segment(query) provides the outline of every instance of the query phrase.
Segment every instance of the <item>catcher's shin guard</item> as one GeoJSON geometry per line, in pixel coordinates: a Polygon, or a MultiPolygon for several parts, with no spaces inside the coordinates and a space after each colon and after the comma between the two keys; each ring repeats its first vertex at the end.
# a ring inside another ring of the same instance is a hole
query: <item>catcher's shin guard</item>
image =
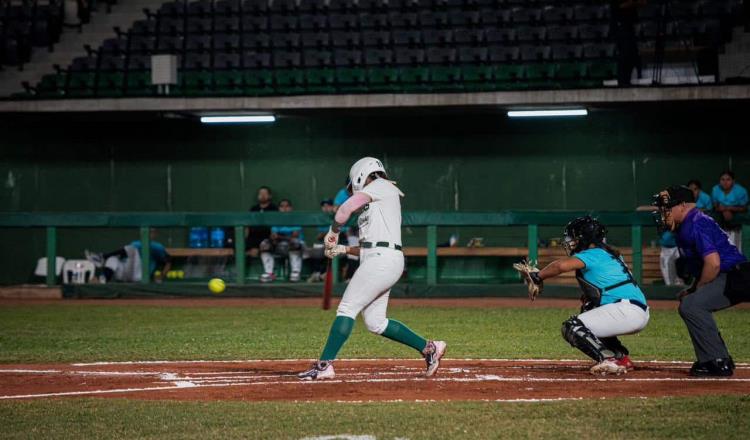
{"type": "Polygon", "coordinates": [[[615,357],[615,353],[604,345],[600,339],[591,332],[575,315],[562,323],[562,337],[572,346],[580,350],[585,354],[597,362],[601,362],[605,359],[615,357]]]}

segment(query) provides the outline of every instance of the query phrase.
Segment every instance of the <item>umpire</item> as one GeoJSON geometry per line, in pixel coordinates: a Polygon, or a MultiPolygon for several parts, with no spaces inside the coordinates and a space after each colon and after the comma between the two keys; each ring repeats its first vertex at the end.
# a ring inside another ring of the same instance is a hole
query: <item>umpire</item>
{"type": "Polygon", "coordinates": [[[657,208],[655,219],[660,231],[675,231],[677,244],[685,264],[685,269],[694,280],[691,287],[678,294],[680,301],[679,312],[688,329],[697,358],[690,371],[691,376],[731,376],[735,367],[713,317],[713,312],[725,309],[741,302],[750,300],[750,262],[729,242],[726,234],[712,218],[697,209],[692,191],[687,186],[673,186],[654,195],[653,205],[657,208]]]}

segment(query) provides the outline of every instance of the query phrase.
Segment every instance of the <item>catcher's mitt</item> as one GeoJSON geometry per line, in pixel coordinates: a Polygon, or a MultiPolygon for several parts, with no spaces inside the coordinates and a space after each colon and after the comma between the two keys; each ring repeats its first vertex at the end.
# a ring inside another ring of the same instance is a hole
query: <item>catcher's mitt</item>
{"type": "Polygon", "coordinates": [[[543,291],[543,282],[538,274],[540,270],[536,267],[536,264],[527,260],[524,260],[519,263],[514,263],[513,268],[519,272],[525,284],[527,285],[529,298],[534,301],[538,295],[543,291]]]}

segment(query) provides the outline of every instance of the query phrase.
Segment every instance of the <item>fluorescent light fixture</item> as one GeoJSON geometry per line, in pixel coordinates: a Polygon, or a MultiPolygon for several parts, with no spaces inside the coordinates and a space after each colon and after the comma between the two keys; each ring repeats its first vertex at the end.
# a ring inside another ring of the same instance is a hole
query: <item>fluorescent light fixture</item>
{"type": "Polygon", "coordinates": [[[586,109],[551,109],[547,110],[524,110],[508,111],[507,113],[508,117],[537,117],[582,116],[586,116],[588,113],[586,109]]]}
{"type": "Polygon", "coordinates": [[[266,123],[275,122],[276,119],[274,115],[228,115],[226,116],[202,116],[200,119],[202,123],[209,124],[221,124],[244,123],[266,123]]]}

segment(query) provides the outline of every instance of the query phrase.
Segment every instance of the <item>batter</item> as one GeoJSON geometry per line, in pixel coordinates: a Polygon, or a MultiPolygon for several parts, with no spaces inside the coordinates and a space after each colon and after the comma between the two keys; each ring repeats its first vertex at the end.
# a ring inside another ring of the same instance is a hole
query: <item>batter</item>
{"type": "Polygon", "coordinates": [[[404,267],[404,260],[401,243],[401,207],[400,198],[405,195],[389,180],[382,164],[377,158],[365,157],[354,164],[350,171],[350,189],[352,196],[337,209],[334,221],[324,239],[325,253],[328,259],[347,254],[360,256],[360,265],[348,285],[340,303],[325,346],[319,359],[309,370],[299,373],[298,377],[303,380],[321,380],[335,377],[333,362],[351,333],[356,316],[361,312],[365,325],[369,331],[413,348],[421,353],[426,362],[425,376],[429,377],[435,374],[446,349],[446,343],[442,341],[428,341],[397,320],[388,319],[386,315],[390,289],[401,277],[404,267]],[[350,247],[338,244],[341,228],[354,213],[360,213],[358,221],[360,243],[358,247],[350,247]]]}

